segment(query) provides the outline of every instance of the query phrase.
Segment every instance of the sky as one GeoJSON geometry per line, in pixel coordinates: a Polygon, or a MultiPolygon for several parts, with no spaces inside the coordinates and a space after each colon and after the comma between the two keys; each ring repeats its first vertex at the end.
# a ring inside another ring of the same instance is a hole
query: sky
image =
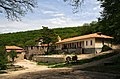
{"type": "Polygon", "coordinates": [[[79,12],[75,13],[73,13],[73,7],[71,6],[67,3],[63,2],[63,0],[37,0],[38,3],[37,8],[33,9],[33,12],[28,12],[25,16],[21,18],[23,20],[16,22],[18,21],[11,21],[6,19],[4,14],[0,14],[0,33],[8,33],[23,31],[33,30],[42,29],[42,26],[46,26],[50,28],[60,28],[67,27],[80,26],[84,24],[85,23],[89,23],[93,21],[97,21],[97,17],[98,18],[100,17],[100,13],[102,10],[100,7],[100,3],[96,0],[85,0],[81,7],[79,8],[79,12]]]}

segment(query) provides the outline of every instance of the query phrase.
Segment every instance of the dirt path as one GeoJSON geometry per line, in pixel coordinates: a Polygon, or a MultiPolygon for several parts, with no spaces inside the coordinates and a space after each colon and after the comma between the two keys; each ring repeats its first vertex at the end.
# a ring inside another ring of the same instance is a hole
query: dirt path
{"type": "Polygon", "coordinates": [[[25,70],[13,71],[9,72],[6,74],[0,74],[0,76],[9,76],[7,77],[12,76],[16,76],[20,74],[31,72],[34,72],[46,70],[51,69],[46,66],[37,65],[37,64],[38,63],[27,60],[22,60],[20,61],[15,63],[14,65],[17,65],[22,66],[26,69],[25,70]]]}

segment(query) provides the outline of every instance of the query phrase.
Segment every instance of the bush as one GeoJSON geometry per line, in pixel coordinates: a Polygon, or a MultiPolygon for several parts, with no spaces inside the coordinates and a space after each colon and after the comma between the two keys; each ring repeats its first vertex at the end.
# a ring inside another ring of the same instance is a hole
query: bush
{"type": "Polygon", "coordinates": [[[112,50],[112,48],[108,47],[110,46],[105,45],[102,47],[102,51],[100,52],[109,51],[107,50],[112,50]]]}
{"type": "Polygon", "coordinates": [[[72,57],[68,56],[66,58],[66,63],[69,64],[71,60],[71,58],[72,57]]]}
{"type": "Polygon", "coordinates": [[[77,62],[78,59],[77,55],[73,55],[75,56],[72,56],[72,61],[77,62]]]}
{"type": "Polygon", "coordinates": [[[7,68],[7,53],[5,52],[5,48],[2,46],[0,46],[0,70],[3,70],[7,68]]]}

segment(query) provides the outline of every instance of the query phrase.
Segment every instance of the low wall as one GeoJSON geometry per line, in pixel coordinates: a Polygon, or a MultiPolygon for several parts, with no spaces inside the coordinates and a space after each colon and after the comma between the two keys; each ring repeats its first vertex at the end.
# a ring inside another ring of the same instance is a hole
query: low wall
{"type": "Polygon", "coordinates": [[[50,55],[52,56],[49,55],[47,56],[34,56],[32,59],[33,61],[42,62],[55,63],[61,63],[65,62],[65,57],[63,56],[54,56],[50,55]]]}
{"type": "MultiPolygon", "coordinates": [[[[72,58],[72,56],[75,56],[71,54],[66,54],[68,55],[45,55],[33,56],[32,60],[34,61],[41,62],[55,63],[62,63],[66,61],[66,57],[68,57],[68,56],[72,58]]],[[[88,59],[96,56],[101,55],[108,53],[110,53],[114,50],[110,50],[112,51],[108,51],[99,53],[94,54],[96,53],[87,54],[83,54],[77,55],[78,59],[79,60],[84,59],[88,59]]]]}

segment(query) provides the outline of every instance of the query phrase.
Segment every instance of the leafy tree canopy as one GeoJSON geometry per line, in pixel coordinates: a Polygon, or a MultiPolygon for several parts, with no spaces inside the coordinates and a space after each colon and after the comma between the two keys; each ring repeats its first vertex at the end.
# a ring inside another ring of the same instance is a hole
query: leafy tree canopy
{"type": "Polygon", "coordinates": [[[14,59],[17,58],[17,52],[14,50],[10,50],[12,51],[8,52],[9,57],[12,59],[12,63],[14,63],[14,59]]]}
{"type": "Polygon", "coordinates": [[[7,68],[6,64],[7,66],[7,52],[6,54],[4,46],[0,46],[0,70],[6,69],[7,68]]]}
{"type": "Polygon", "coordinates": [[[120,0],[99,0],[101,3],[101,7],[103,8],[103,12],[101,12],[101,17],[99,19],[99,26],[101,27],[99,27],[102,32],[106,34],[111,35],[115,37],[115,39],[114,39],[116,43],[120,43],[120,7],[119,9],[120,5],[120,0]]]}

